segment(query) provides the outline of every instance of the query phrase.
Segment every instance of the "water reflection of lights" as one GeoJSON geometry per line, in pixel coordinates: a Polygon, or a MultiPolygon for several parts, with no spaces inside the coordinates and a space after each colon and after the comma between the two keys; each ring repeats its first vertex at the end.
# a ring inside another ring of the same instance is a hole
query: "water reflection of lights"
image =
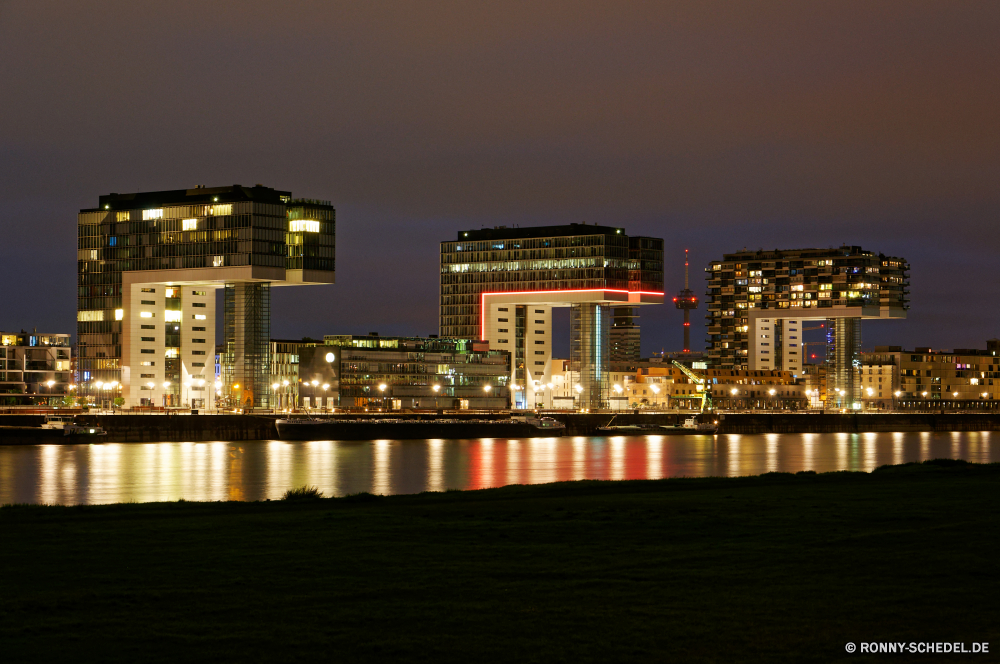
{"type": "Polygon", "coordinates": [[[728,468],[727,475],[731,477],[742,476],[741,467],[741,434],[730,434],[725,437],[725,442],[728,449],[727,462],[728,468]]]}
{"type": "Polygon", "coordinates": [[[716,438],[655,436],[576,437],[559,439],[455,441],[289,442],[267,441],[127,444],[113,443],[25,448],[0,445],[0,502],[95,503],[161,500],[250,500],[279,497],[286,489],[314,483],[329,496],[369,490],[378,493],[408,492],[572,479],[617,479],[642,477],[758,474],[772,470],[791,472],[807,469],[823,472],[835,470],[868,470],[879,465],[944,457],[964,458],[976,462],[1000,461],[1000,446],[992,446],[990,432],[888,432],[863,434],[721,435],[716,438]]]}
{"type": "MultiPolygon", "coordinates": [[[[443,468],[444,441],[439,439],[428,440],[427,490],[432,491],[444,491],[447,487],[444,486],[443,468]]],[[[389,493],[387,490],[382,493],[389,493]]]]}
{"type": "Polygon", "coordinates": [[[878,434],[873,432],[866,432],[861,434],[862,442],[863,466],[859,469],[869,471],[878,466],[876,452],[876,445],[878,434]]]}
{"type": "Polygon", "coordinates": [[[531,438],[528,444],[530,460],[530,468],[529,483],[533,484],[557,482],[556,465],[556,451],[557,439],[551,438],[531,438]]]}
{"type": "Polygon", "coordinates": [[[280,441],[269,441],[267,445],[267,465],[265,497],[272,500],[279,499],[287,489],[301,487],[303,483],[295,484],[292,475],[292,449],[297,446],[280,441]]]}
{"type": "Polygon", "coordinates": [[[779,467],[778,451],[779,449],[779,434],[765,434],[766,446],[766,464],[767,472],[776,472],[779,467]]]}
{"type": "Polygon", "coordinates": [[[306,442],[304,464],[308,478],[304,483],[316,486],[327,496],[337,496],[340,490],[337,481],[337,465],[338,458],[335,452],[335,445],[333,441],[326,440],[306,442]]]}
{"type": "Polygon", "coordinates": [[[645,477],[649,479],[657,479],[663,477],[663,436],[652,435],[646,437],[646,473],[645,477]]]}
{"type": "Polygon", "coordinates": [[[802,470],[815,470],[816,434],[812,433],[802,434],[803,442],[803,459],[802,470]]]}
{"type": "Polygon", "coordinates": [[[378,440],[373,442],[373,472],[372,493],[379,495],[387,495],[391,493],[390,462],[390,441],[386,440],[378,440]]]}
{"type": "Polygon", "coordinates": [[[478,483],[474,488],[488,488],[494,486],[494,439],[487,438],[482,440],[479,445],[480,447],[480,475],[478,479],[473,477],[478,483]]]}
{"type": "Polygon", "coordinates": [[[614,436],[609,439],[609,472],[608,479],[615,480],[624,479],[625,473],[625,438],[621,436],[614,436]]]}
{"type": "Polygon", "coordinates": [[[586,451],[587,439],[581,436],[575,436],[572,442],[572,462],[571,476],[573,480],[578,480],[587,478],[587,458],[586,451]]]}
{"type": "Polygon", "coordinates": [[[521,447],[520,441],[511,439],[508,443],[507,454],[507,473],[503,484],[514,484],[525,483],[521,478],[521,465],[520,461],[521,447]]]}
{"type": "Polygon", "coordinates": [[[837,456],[836,467],[837,470],[847,470],[851,469],[848,464],[848,457],[849,437],[847,433],[835,433],[836,444],[835,442],[837,456]]]}

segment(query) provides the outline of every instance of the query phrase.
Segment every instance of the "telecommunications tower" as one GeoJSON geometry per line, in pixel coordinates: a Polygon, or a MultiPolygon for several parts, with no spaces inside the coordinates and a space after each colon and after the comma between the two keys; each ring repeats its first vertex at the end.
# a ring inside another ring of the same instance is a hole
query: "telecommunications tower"
{"type": "Polygon", "coordinates": [[[689,273],[688,250],[685,248],[684,279],[684,289],[679,292],[673,299],[677,309],[683,310],[684,316],[684,336],[683,353],[690,353],[690,311],[698,308],[698,299],[694,292],[689,288],[689,273]]]}

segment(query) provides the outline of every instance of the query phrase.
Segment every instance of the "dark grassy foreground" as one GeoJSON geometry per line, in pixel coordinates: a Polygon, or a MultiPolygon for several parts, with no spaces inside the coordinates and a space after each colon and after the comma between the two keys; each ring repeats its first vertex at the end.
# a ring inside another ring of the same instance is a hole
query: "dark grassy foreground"
{"type": "Polygon", "coordinates": [[[997,560],[1000,542],[1000,466],[952,465],[886,467],[871,474],[767,475],[757,478],[575,483],[383,498],[363,497],[288,502],[139,504],[93,507],[5,507],[0,513],[0,661],[40,661],[429,661],[602,661],[909,661],[915,657],[846,655],[846,641],[990,641],[992,654],[966,657],[994,662],[1000,649],[997,560]]]}

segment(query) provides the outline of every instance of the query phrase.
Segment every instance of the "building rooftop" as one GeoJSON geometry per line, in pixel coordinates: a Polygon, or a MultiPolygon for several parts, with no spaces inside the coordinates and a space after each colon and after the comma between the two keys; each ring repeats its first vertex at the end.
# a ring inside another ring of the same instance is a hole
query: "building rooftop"
{"type": "Polygon", "coordinates": [[[457,235],[457,240],[462,241],[527,238],[555,237],[597,235],[624,235],[624,228],[572,223],[567,225],[549,226],[539,226],[520,228],[516,227],[498,226],[486,229],[459,231],[457,235]]]}
{"type": "MultiPolygon", "coordinates": [[[[106,210],[126,210],[174,205],[187,205],[249,201],[254,201],[284,205],[291,200],[291,192],[277,190],[258,184],[252,187],[247,187],[238,184],[224,187],[210,187],[199,186],[191,189],[128,193],[111,193],[99,197],[99,207],[80,211],[84,212],[106,210]]],[[[310,204],[329,204],[328,201],[309,201],[310,204]]],[[[304,203],[307,199],[297,199],[304,203]]]]}

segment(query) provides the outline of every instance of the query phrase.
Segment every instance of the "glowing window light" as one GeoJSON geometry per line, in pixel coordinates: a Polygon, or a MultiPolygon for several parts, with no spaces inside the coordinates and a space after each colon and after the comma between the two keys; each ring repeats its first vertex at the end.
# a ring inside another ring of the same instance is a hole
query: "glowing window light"
{"type": "Polygon", "coordinates": [[[166,348],[165,351],[165,358],[178,358],[178,348],[166,348]]]}
{"type": "Polygon", "coordinates": [[[320,222],[312,220],[293,220],[289,222],[289,232],[309,232],[318,233],[320,230],[320,222]]]}
{"type": "Polygon", "coordinates": [[[165,320],[169,322],[178,322],[181,320],[182,312],[174,310],[165,310],[165,320]]]}
{"type": "Polygon", "coordinates": [[[199,320],[206,320],[207,316],[204,314],[194,314],[192,319],[199,320]]]}
{"type": "Polygon", "coordinates": [[[148,220],[163,219],[163,209],[161,208],[159,209],[151,209],[143,210],[143,220],[148,220]]]}
{"type": "Polygon", "coordinates": [[[123,309],[116,309],[114,313],[115,313],[115,320],[118,321],[123,320],[124,314],[124,313],[123,309]]]}
{"type": "Polygon", "coordinates": [[[78,312],[78,322],[87,322],[104,321],[104,310],[83,310],[78,312]]]}
{"type": "Polygon", "coordinates": [[[209,215],[216,216],[232,215],[232,204],[222,204],[220,205],[215,205],[209,208],[208,211],[209,215]]]}
{"type": "Polygon", "coordinates": [[[191,230],[197,230],[197,219],[183,219],[182,222],[182,230],[186,231],[191,230]]]}
{"type": "Polygon", "coordinates": [[[147,312],[143,311],[145,312],[140,312],[140,318],[151,318],[155,317],[155,314],[151,312],[147,312]]]}

